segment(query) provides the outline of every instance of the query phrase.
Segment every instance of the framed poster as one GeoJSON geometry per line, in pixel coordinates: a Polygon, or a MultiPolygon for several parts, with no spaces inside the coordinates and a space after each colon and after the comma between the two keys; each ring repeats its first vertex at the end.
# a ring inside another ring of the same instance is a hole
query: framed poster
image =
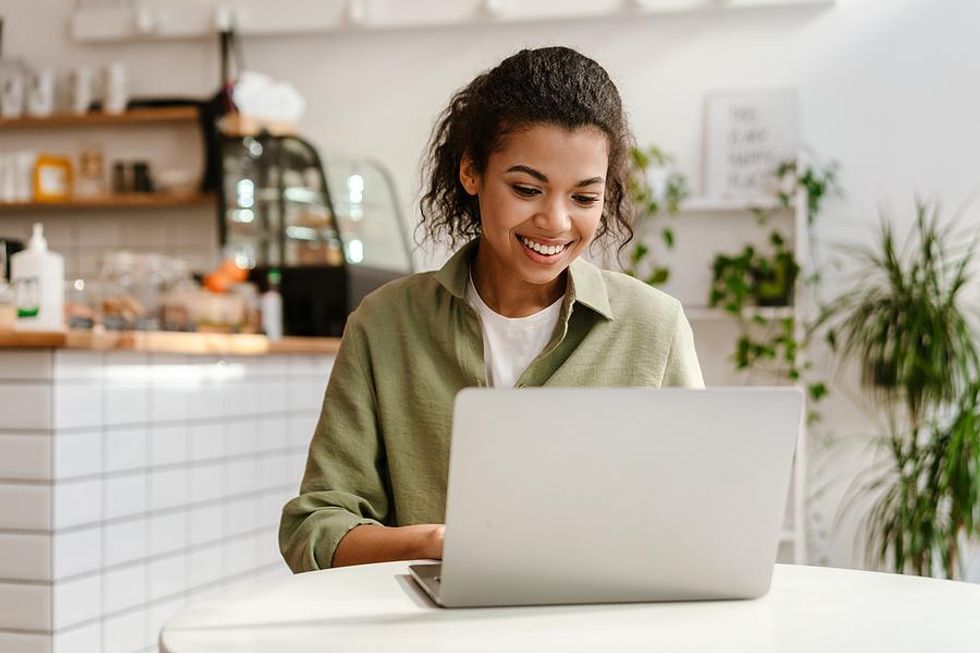
{"type": "Polygon", "coordinates": [[[706,197],[722,199],[740,199],[772,196],[775,192],[775,171],[780,162],[795,158],[799,147],[796,92],[791,89],[770,89],[711,93],[705,99],[703,192],[706,197]]]}

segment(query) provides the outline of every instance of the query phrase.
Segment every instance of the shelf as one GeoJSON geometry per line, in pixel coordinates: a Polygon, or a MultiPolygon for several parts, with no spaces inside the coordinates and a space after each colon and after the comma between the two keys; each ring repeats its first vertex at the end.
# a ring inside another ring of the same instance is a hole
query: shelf
{"type": "Polygon", "coordinates": [[[233,23],[242,36],[276,36],[384,29],[421,29],[452,26],[478,26],[489,28],[503,24],[566,20],[592,20],[605,17],[623,17],[631,21],[646,15],[677,16],[696,15],[711,16],[738,11],[816,11],[833,6],[836,0],[635,0],[612,2],[597,2],[593,0],[523,0],[519,2],[500,2],[493,0],[429,0],[423,3],[395,2],[388,0],[351,0],[328,2],[320,0],[293,0],[285,3],[251,3],[247,11],[229,7],[217,12],[213,3],[154,3],[152,10],[137,3],[126,6],[83,6],[72,11],[70,30],[73,40],[83,43],[160,39],[213,38],[222,24],[233,23]]]}
{"type": "Polygon", "coordinates": [[[0,119],[0,130],[27,128],[37,128],[104,125],[118,125],[163,122],[186,122],[197,121],[199,116],[198,108],[191,106],[134,109],[120,114],[111,114],[100,112],[91,112],[84,114],[59,113],[46,117],[28,117],[0,119]]]}
{"type": "Polygon", "coordinates": [[[21,210],[100,209],[148,208],[159,208],[189,206],[209,206],[214,204],[216,197],[212,194],[199,193],[183,194],[143,193],[128,193],[86,198],[75,198],[38,202],[0,202],[0,213],[21,210]]]}
{"type": "Polygon", "coordinates": [[[757,198],[737,199],[724,199],[705,197],[690,197],[683,201],[679,207],[680,213],[718,213],[751,211],[755,209],[770,211],[774,210],[791,211],[793,207],[785,207],[777,198],[766,196],[757,198]]]}
{"type": "MultiPolygon", "coordinates": [[[[736,320],[735,316],[723,309],[704,306],[684,306],[684,313],[689,320],[706,321],[736,320]]],[[[773,320],[789,318],[794,316],[794,307],[755,307],[744,309],[745,316],[749,318],[760,316],[768,320],[773,320]]]]}

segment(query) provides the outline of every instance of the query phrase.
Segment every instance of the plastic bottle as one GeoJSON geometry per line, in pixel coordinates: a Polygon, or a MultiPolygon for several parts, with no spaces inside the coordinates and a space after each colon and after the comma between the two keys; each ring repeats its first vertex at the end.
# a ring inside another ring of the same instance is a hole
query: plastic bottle
{"type": "Polygon", "coordinates": [[[262,317],[262,328],[269,340],[280,340],[283,336],[283,301],[278,289],[281,279],[281,273],[273,267],[268,274],[268,290],[261,295],[260,306],[262,317]]]}
{"type": "Polygon", "coordinates": [[[36,222],[33,227],[33,234],[26,249],[11,256],[11,279],[15,291],[18,316],[16,329],[26,331],[64,331],[64,261],[61,255],[48,250],[47,243],[43,235],[43,226],[36,222]]]}

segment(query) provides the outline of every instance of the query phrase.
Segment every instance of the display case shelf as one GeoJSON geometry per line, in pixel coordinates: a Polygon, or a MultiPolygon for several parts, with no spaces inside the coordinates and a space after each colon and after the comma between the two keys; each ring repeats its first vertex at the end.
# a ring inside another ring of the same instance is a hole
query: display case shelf
{"type": "Polygon", "coordinates": [[[113,114],[94,111],[83,114],[60,113],[45,117],[34,117],[6,118],[0,119],[0,130],[10,130],[24,128],[41,128],[104,125],[118,125],[165,122],[196,122],[200,116],[196,106],[176,106],[172,107],[144,108],[134,109],[118,114],[113,114]]]}

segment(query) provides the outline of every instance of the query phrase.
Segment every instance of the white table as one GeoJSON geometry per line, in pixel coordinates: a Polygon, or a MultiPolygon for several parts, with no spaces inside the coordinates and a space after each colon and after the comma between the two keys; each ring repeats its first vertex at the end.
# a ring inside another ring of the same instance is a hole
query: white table
{"type": "Polygon", "coordinates": [[[771,592],[762,599],[747,601],[533,607],[447,610],[433,606],[407,575],[407,562],[397,562],[321,571],[241,586],[191,606],[170,620],[161,633],[161,650],[167,653],[190,653],[218,651],[276,652],[280,651],[429,653],[487,651],[510,653],[528,651],[704,651],[872,653],[980,651],[980,585],[839,569],[776,565],[771,592]]]}

